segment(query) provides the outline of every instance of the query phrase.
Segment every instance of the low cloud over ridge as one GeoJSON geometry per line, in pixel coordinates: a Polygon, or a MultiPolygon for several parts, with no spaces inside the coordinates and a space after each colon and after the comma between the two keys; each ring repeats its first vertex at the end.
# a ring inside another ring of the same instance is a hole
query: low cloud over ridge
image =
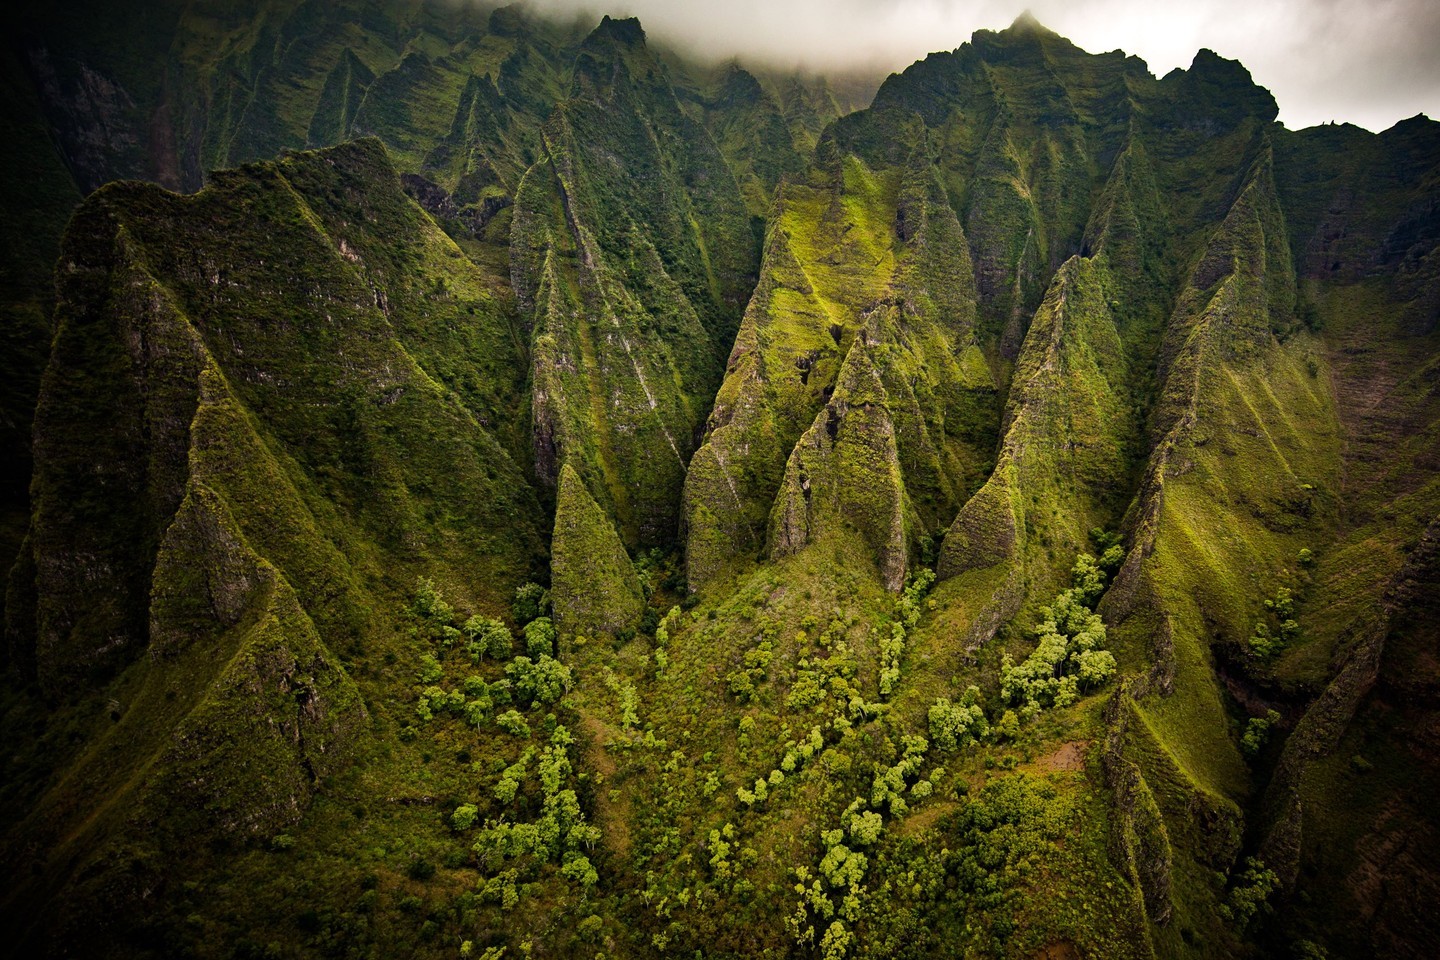
{"type": "Polygon", "coordinates": [[[1276,96],[1282,122],[1294,129],[1331,121],[1348,122],[1379,131],[1421,111],[1433,115],[1440,111],[1440,4],[1430,0],[1210,0],[1158,4],[1151,0],[726,0],[528,0],[536,12],[569,18],[579,13],[638,16],[649,33],[690,52],[718,59],[735,56],[784,68],[897,71],[929,52],[957,48],[977,29],[1002,29],[1028,8],[1040,22],[1092,52],[1120,49],[1143,58],[1157,76],[1189,64],[1201,46],[1244,63],[1257,81],[1276,96]]]}

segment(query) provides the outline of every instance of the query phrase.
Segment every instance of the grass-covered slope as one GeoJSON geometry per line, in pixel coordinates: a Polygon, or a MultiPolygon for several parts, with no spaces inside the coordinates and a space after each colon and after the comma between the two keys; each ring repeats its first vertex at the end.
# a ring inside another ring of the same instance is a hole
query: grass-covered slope
{"type": "Polygon", "coordinates": [[[580,48],[570,97],[560,102],[543,130],[542,156],[526,174],[517,195],[511,251],[511,273],[534,339],[535,466],[543,481],[553,485],[563,462],[577,470],[611,513],[630,544],[668,542],[677,524],[675,504],[699,424],[714,390],[720,359],[748,285],[752,253],[749,227],[738,185],[707,131],[681,111],[662,65],[648,49],[637,20],[604,21],[580,48]]]}
{"type": "MultiPolygon", "coordinates": [[[[562,434],[629,542],[667,543],[675,536],[674,497],[755,271],[758,219],[780,172],[797,168],[817,129],[839,110],[820,82],[792,79],[772,97],[749,72],[733,67],[716,90],[711,68],[645,45],[638,24],[610,20],[590,36],[576,24],[558,25],[521,8],[376,0],[289,0],[261,5],[164,0],[127,19],[111,4],[79,2],[59,8],[32,8],[20,13],[16,44],[6,52],[7,113],[3,119],[18,188],[3,199],[7,222],[26,230],[25,254],[0,279],[13,349],[5,411],[7,460],[17,465],[9,489],[23,494],[29,421],[49,335],[50,273],[64,224],[80,195],[113,179],[144,178],[174,189],[198,190],[211,170],[372,135],[383,141],[410,192],[474,258],[501,264],[522,182],[529,182],[518,234],[561,255],[578,241],[557,235],[583,229],[601,253],[599,273],[561,284],[594,342],[582,348],[576,331],[539,330],[537,378],[555,386],[536,407],[538,471],[553,490],[557,463],[550,448],[562,434]],[[597,423],[587,390],[625,392],[625,418],[641,403],[658,409],[652,429],[630,442],[624,429],[597,423]],[[561,388],[551,365],[577,363],[583,350],[598,350],[579,383],[561,388]],[[564,176],[573,195],[573,227],[550,208],[564,176]],[[616,358],[612,324],[624,316],[627,357],[616,358]],[[618,464],[643,466],[665,478],[653,486],[618,464]],[[710,339],[708,350],[673,349],[696,335],[710,339]],[[759,116],[768,132],[759,144],[746,139],[759,116]],[[664,458],[649,455],[650,442],[669,434],[664,458]]],[[[517,288],[532,296],[543,274],[543,258],[532,251],[516,259],[517,288]]],[[[8,557],[23,534],[24,496],[18,495],[0,547],[8,557]]],[[[536,328],[533,297],[522,295],[527,331],[536,328]]]]}
{"type": "MultiPolygon", "coordinates": [[[[420,572],[435,577],[468,606],[499,613],[544,556],[543,520],[507,413],[522,402],[524,349],[506,282],[475,267],[404,193],[381,145],[373,141],[234,171],[191,198],[141,184],[117,184],[95,195],[79,212],[66,241],[55,349],[42,388],[36,426],[35,510],[24,556],[11,581],[7,631],[14,665],[60,702],[107,701],[114,726],[88,742],[14,758],[35,788],[26,834],[51,839],[33,886],[11,889],[8,917],[78,869],[121,906],[197,837],[267,839],[302,817],[319,783],[363,751],[370,735],[364,695],[352,675],[380,670],[395,640],[387,613],[420,572]],[[88,800],[108,797],[102,816],[88,800]]],[[[84,915],[32,919],[87,927],[84,915]]]]}
{"type": "MultiPolygon", "coordinates": [[[[404,576],[381,565],[374,547],[384,548],[384,561],[474,571],[475,557],[487,558],[475,595],[499,604],[543,552],[538,510],[523,468],[524,436],[511,415],[523,398],[524,347],[505,280],[478,269],[404,194],[380,144],[362,143],[229,173],[192,198],[140,185],[117,185],[96,196],[77,219],[68,245],[56,347],[43,387],[36,431],[36,508],[31,535],[39,587],[36,672],[47,683],[128,658],[142,637],[155,548],[184,494],[201,371],[215,364],[305,505],[304,536],[265,531],[292,550],[357,538],[351,560],[396,583],[404,576]],[[114,598],[115,610],[75,602],[98,582],[130,585],[98,595],[114,598]]],[[[330,565],[315,561],[315,577],[330,565]]]]}
{"type": "Polygon", "coordinates": [[[1422,956],[1438,944],[1433,920],[1413,905],[1431,899],[1435,880],[1425,864],[1436,833],[1424,799],[1433,788],[1435,760],[1425,737],[1399,732],[1423,730],[1433,721],[1433,641],[1434,523],[1440,504],[1433,467],[1437,436],[1435,269],[1433,202],[1439,143],[1433,123],[1415,117],[1374,138],[1352,128],[1321,128],[1277,139],[1277,184],[1290,209],[1301,309],[1320,334],[1333,388],[1343,456],[1335,507],[1338,533],[1306,573],[1300,636],[1280,653],[1267,680],[1273,690],[1306,703],[1280,753],[1262,805],[1263,850],[1291,894],[1285,913],[1286,926],[1314,939],[1328,938],[1338,951],[1388,950],[1422,956]],[[1357,918],[1346,930],[1325,930],[1322,918],[1337,911],[1357,918]]]}
{"type": "Polygon", "coordinates": [[[119,955],[914,957],[1298,957],[1434,953],[1436,516],[1439,509],[1440,126],[1419,117],[1378,136],[1339,126],[1290,133],[1242,66],[1206,51],[1162,79],[1121,53],[1090,55],[1026,18],[888,79],[869,108],[845,117],[825,82],[695,66],[648,43],[637,21],[606,19],[589,33],[532,21],[521,11],[286,0],[254,13],[215,4],[155,8],[161,79],[105,49],[101,17],[15,73],[17,123],[54,131],[53,157],[34,136],[14,146],[56,185],[119,169],[193,187],[205,167],[369,132],[378,138],[219,172],[192,197],[133,182],[105,186],[79,209],[58,267],[54,346],[36,410],[31,530],[8,582],[2,856],[13,877],[0,914],[26,951],[64,956],[101,943],[119,955]]]}
{"type": "Polygon", "coordinates": [[[943,524],[985,466],[995,393],[991,373],[974,344],[974,297],[964,236],[942,189],[924,163],[876,173],[857,157],[830,152],[803,181],[786,180],[778,189],[758,285],[742,322],[702,445],[691,462],[685,490],[688,571],[692,588],[698,588],[767,549],[786,553],[807,540],[792,521],[767,526],[772,509],[794,514],[811,470],[790,451],[814,446],[823,430],[834,440],[842,417],[836,405],[861,383],[874,383],[859,407],[887,406],[885,420],[859,432],[895,448],[880,493],[874,476],[862,483],[827,475],[822,482],[862,497],[874,492],[886,505],[851,502],[835,519],[875,530],[890,529],[886,581],[897,589],[917,543],[943,524]],[[843,371],[857,351],[853,385],[842,391],[843,371]]]}
{"type": "Polygon", "coordinates": [[[563,636],[613,634],[636,629],[643,614],[643,592],[628,554],[608,518],[589,493],[578,473],[568,465],[562,466],[557,491],[555,529],[551,547],[552,599],[556,628],[563,636]]]}
{"type": "MultiPolygon", "coordinates": [[[[1434,433],[1427,380],[1434,240],[1428,218],[1436,154],[1424,146],[1432,124],[1404,125],[1382,138],[1270,129],[1274,103],[1238,66],[1202,51],[1191,68],[1156,81],[1119,55],[1092,58],[1032,24],[1021,24],[891,78],[870,110],[837,122],[818,152],[811,184],[836,165],[892,184],[918,143],[942,141],[949,149],[931,152],[943,196],[965,215],[979,305],[971,336],[1006,399],[994,472],[962,494],[939,556],[934,623],[920,628],[915,647],[987,685],[1002,648],[1018,658],[1033,648],[1017,631],[1052,594],[1092,528],[1121,527],[1129,557],[1103,606],[1123,668],[1136,676],[1107,711],[1104,781],[1111,808],[1110,858],[1134,884],[1157,952],[1232,953],[1244,931],[1234,904],[1252,878],[1243,856],[1259,852],[1292,885],[1300,813],[1327,800],[1297,798],[1300,755],[1262,804],[1269,770],[1255,761],[1272,705],[1299,713],[1329,678],[1354,674],[1335,622],[1313,607],[1332,587],[1336,613],[1365,617],[1398,569],[1383,550],[1417,543],[1428,517],[1428,469],[1413,459],[1434,433]],[[1347,137],[1354,151],[1319,160],[1309,142],[1347,137]]],[[[892,590],[899,583],[898,546],[911,528],[910,464],[899,467],[886,398],[875,390],[869,357],[838,341],[782,380],[786,354],[839,329],[824,276],[847,276],[851,296],[886,274],[885,245],[860,246],[859,203],[794,212],[800,193],[793,179],[779,190],[762,276],[687,487],[690,581],[705,590],[756,555],[787,556],[836,527],[860,535],[835,553],[870,558],[892,590]],[[829,229],[845,239],[811,260],[796,239],[829,229]],[[855,406],[864,412],[863,448],[845,430],[855,406]],[[780,456],[794,444],[775,496],[780,456]],[[823,395],[804,395],[818,370],[823,395]],[[803,434],[805,412],[826,403],[803,434]]]]}

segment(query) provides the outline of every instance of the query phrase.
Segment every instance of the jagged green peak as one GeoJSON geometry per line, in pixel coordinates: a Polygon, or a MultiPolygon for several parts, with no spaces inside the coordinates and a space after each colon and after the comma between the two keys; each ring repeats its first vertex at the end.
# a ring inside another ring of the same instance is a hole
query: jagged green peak
{"type": "Polygon", "coordinates": [[[888,406],[888,397],[872,356],[871,331],[862,329],[854,341],[840,370],[832,400],[832,405],[858,406],[863,405],[888,406]]]}
{"type": "Polygon", "coordinates": [[[498,110],[502,107],[501,100],[502,95],[489,71],[481,74],[471,74],[467,80],[461,101],[462,105],[473,102],[477,96],[482,97],[484,102],[493,110],[498,110]]]}
{"type": "Polygon", "coordinates": [[[377,136],[364,136],[335,146],[311,150],[285,151],[274,160],[257,161],[228,169],[210,171],[207,180],[207,187],[233,186],[244,182],[282,174],[286,167],[302,169],[318,165],[364,175],[373,181],[373,186],[393,186],[395,194],[400,194],[399,175],[383,142],[377,136]]]}
{"type": "Polygon", "coordinates": [[[1243,63],[1220,56],[1208,47],[1201,46],[1195,53],[1187,71],[1192,77],[1213,83],[1227,83],[1237,89],[1256,88],[1256,83],[1243,63]]]}
{"type": "MultiPolygon", "coordinates": [[[[1122,53],[1088,54],[1026,15],[890,78],[874,109],[844,117],[822,81],[687,62],[628,19],[570,20],[428,0],[271,0],[250,20],[229,0],[158,0],[194,23],[155,46],[208,57],[201,70],[166,61],[167,103],[96,59],[136,100],[133,152],[94,165],[109,177],[147,172],[146,131],[168,125],[189,188],[203,169],[261,157],[186,198],[137,181],[104,188],[78,209],[61,262],[52,360],[35,433],[35,508],[5,610],[22,675],[47,677],[62,706],[13,691],[0,808],[20,894],[0,896],[0,920],[24,917],[24,955],[70,955],[101,941],[116,955],[296,953],[338,943],[355,952],[578,954],[613,939],[622,953],[920,955],[1031,951],[1123,958],[1246,955],[1254,845],[1296,896],[1275,898],[1256,950],[1310,936],[1334,957],[1416,939],[1404,896],[1348,931],[1316,919],[1372,913],[1347,892],[1379,840],[1428,853],[1434,820],[1392,784],[1436,780],[1395,738],[1412,675],[1429,686],[1435,603],[1404,600],[1395,570],[1437,595],[1435,323],[1440,314],[1440,125],[1419,116],[1375,137],[1349,126],[1286,132],[1244,68],[1207,50],[1161,81],[1122,53]],[[1130,553],[1100,604],[1117,680],[1048,711],[1005,688],[1054,634],[1040,629],[1077,553],[1114,538],[1130,553]],[[523,579],[548,583],[561,643],[537,620],[518,662],[500,616],[523,579]],[[1299,606],[1293,650],[1259,666],[1245,640],[1282,583],[1299,606]],[[995,732],[955,748],[951,697],[974,682],[995,732]],[[1344,718],[1313,697],[1336,672],[1381,661],[1385,678],[1361,677],[1344,718]],[[1285,709],[1269,753],[1245,764],[1253,736],[1252,697],[1285,709]],[[1255,800],[1274,782],[1294,812],[1272,832],[1255,800]],[[984,892],[957,884],[1000,841],[984,892]],[[381,137],[309,154],[281,148],[342,141],[360,129],[381,137]],[[114,649],[117,681],[81,676],[114,649]],[[1318,745],[1317,720],[1346,739],[1318,745]]],[[[1399,856],[1385,867],[1406,885],[1434,880],[1399,856]]]]}
{"type": "Polygon", "coordinates": [[[583,45],[587,50],[604,44],[613,44],[625,48],[643,47],[646,42],[646,34],[638,18],[612,18],[604,15],[599,24],[585,40],[583,45]]]}
{"type": "Polygon", "coordinates": [[[506,37],[522,36],[532,31],[534,27],[534,23],[525,4],[514,3],[495,9],[490,15],[488,22],[488,31],[494,35],[506,37]]]}
{"type": "MultiPolygon", "coordinates": [[[[1091,54],[1042,25],[1028,11],[1003,31],[979,30],[954,51],[933,53],[886,79],[876,94],[871,109],[901,109],[917,111],[931,127],[939,124],[957,108],[984,110],[997,80],[987,69],[998,65],[1035,72],[1036,82],[1063,86],[1071,97],[1082,96],[1099,81],[1102,87],[1107,81],[1094,71],[1097,64],[1131,78],[1131,95],[1143,97],[1155,90],[1174,99],[1182,113],[1180,125],[1230,129],[1247,116],[1270,122],[1279,112],[1271,93],[1256,84],[1245,66],[1205,48],[1197,52],[1189,69],[1176,68],[1157,82],[1143,60],[1119,50],[1091,54]]],[[[1039,88],[1015,87],[1013,80],[1008,84],[1021,99],[1032,97],[1039,88]]]]}
{"type": "Polygon", "coordinates": [[[1255,83],[1249,71],[1239,61],[1225,58],[1207,48],[1201,48],[1186,71],[1176,67],[1160,81],[1161,88],[1178,92],[1182,100],[1198,102],[1208,114],[1234,123],[1248,116],[1256,117],[1267,123],[1278,115],[1278,106],[1269,91],[1255,83]]]}
{"type": "Polygon", "coordinates": [[[668,85],[668,72],[657,56],[647,45],[644,31],[637,18],[616,20],[607,16],[582,42],[574,66],[572,95],[584,95],[588,90],[606,93],[627,74],[633,82],[668,85]]]}
{"type": "Polygon", "coordinates": [[[1028,10],[1015,19],[1009,27],[1001,31],[981,30],[975,31],[969,43],[961,47],[985,52],[991,57],[1007,58],[1012,55],[1025,52],[1052,54],[1075,54],[1090,56],[1066,37],[1042,25],[1028,10]]]}
{"type": "Polygon", "coordinates": [[[725,107],[747,106],[760,103],[765,99],[766,93],[758,78],[746,69],[737,61],[732,61],[724,67],[717,98],[717,105],[725,107]]]}
{"type": "Polygon", "coordinates": [[[1124,77],[1150,78],[1144,62],[1119,51],[1097,54],[1087,53],[1062,36],[1022,17],[1011,27],[1001,31],[979,30],[954,51],[933,53],[886,79],[874,97],[871,111],[884,109],[914,111],[931,127],[943,124],[956,111],[965,116],[983,115],[1000,106],[1062,117],[1073,108],[1067,99],[1086,110],[1095,97],[1112,101],[1124,77]]]}
{"type": "Polygon", "coordinates": [[[352,48],[347,46],[342,53],[336,69],[342,69],[356,73],[366,78],[366,82],[373,78],[373,73],[358,56],[352,48]]]}
{"type": "Polygon", "coordinates": [[[643,595],[631,561],[612,523],[590,494],[582,478],[567,461],[560,469],[552,550],[552,597],[556,625],[563,636],[599,632],[613,633],[635,627],[643,612],[643,595]]]}
{"type": "Polygon", "coordinates": [[[1239,61],[1223,57],[1213,50],[1203,47],[1198,49],[1188,70],[1202,74],[1224,75],[1229,74],[1241,76],[1247,81],[1251,78],[1248,71],[1239,61]]]}

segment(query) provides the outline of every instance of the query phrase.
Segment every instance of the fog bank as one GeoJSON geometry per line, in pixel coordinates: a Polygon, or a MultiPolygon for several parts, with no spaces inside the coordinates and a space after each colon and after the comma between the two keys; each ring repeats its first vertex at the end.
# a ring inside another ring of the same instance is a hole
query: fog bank
{"type": "Polygon", "coordinates": [[[568,19],[580,14],[639,17],[648,33],[688,52],[713,59],[734,57],[779,68],[897,71],[929,52],[957,48],[977,29],[1003,29],[1027,8],[1045,25],[1092,52],[1121,49],[1144,58],[1156,76],[1189,64],[1201,46],[1246,64],[1256,81],[1276,95],[1282,122],[1293,129],[1332,121],[1349,122],[1378,132],[1415,113],[1440,114],[1440,1],[1424,0],[1197,0],[1182,3],[1148,0],[636,0],[528,0],[535,11],[568,19]]]}

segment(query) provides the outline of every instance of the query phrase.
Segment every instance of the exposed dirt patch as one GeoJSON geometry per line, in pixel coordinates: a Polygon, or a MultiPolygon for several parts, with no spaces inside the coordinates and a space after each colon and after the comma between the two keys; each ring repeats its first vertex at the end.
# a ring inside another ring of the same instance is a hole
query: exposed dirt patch
{"type": "Polygon", "coordinates": [[[941,801],[928,804],[918,812],[902,821],[899,827],[899,832],[903,835],[913,835],[923,832],[932,826],[942,817],[958,809],[959,803],[947,801],[941,801]]]}
{"type": "Polygon", "coordinates": [[[579,713],[587,751],[586,758],[591,768],[601,773],[608,779],[615,774],[617,767],[605,746],[609,739],[609,727],[602,721],[587,711],[581,709],[579,713]]]}
{"type": "Polygon", "coordinates": [[[602,720],[582,709],[579,713],[585,751],[584,762],[587,767],[603,776],[605,780],[596,791],[595,823],[601,830],[605,846],[619,859],[628,856],[631,844],[628,820],[630,813],[629,797],[623,789],[618,790],[615,800],[611,801],[611,792],[619,787],[616,777],[618,769],[614,759],[605,747],[610,738],[610,728],[602,720]]]}
{"type": "Polygon", "coordinates": [[[1081,955],[1073,943],[1068,941],[1056,941],[1041,948],[1032,955],[1032,960],[1081,960],[1081,955]]]}
{"type": "MultiPolygon", "coordinates": [[[[1064,743],[1053,753],[1036,761],[1035,768],[1041,772],[1070,772],[1083,770],[1085,761],[1085,754],[1090,742],[1077,740],[1064,743]]],[[[1073,947],[1066,945],[1073,952],[1073,947]]]]}

